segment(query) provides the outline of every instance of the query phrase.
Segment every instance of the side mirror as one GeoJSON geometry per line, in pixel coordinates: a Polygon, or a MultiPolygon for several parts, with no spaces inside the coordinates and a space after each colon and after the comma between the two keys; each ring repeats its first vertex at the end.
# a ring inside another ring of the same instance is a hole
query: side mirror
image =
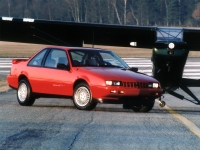
{"type": "Polygon", "coordinates": [[[134,67],[132,67],[128,70],[135,72],[138,72],[138,68],[134,67]]]}
{"type": "Polygon", "coordinates": [[[57,66],[58,69],[68,70],[69,72],[70,68],[68,65],[67,65],[60,63],[58,63],[57,66]]]}

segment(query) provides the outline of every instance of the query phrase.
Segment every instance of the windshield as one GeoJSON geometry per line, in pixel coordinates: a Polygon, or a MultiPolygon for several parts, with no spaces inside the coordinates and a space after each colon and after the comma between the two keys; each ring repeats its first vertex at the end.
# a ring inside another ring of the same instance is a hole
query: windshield
{"type": "Polygon", "coordinates": [[[110,51],[98,50],[69,50],[69,54],[72,62],[72,65],[73,67],[84,66],[104,67],[113,67],[122,68],[126,68],[128,69],[129,67],[121,58],[114,53],[110,51]]]}
{"type": "Polygon", "coordinates": [[[177,28],[157,28],[157,41],[174,41],[181,42],[183,37],[183,29],[179,28],[181,29],[177,28]]]}

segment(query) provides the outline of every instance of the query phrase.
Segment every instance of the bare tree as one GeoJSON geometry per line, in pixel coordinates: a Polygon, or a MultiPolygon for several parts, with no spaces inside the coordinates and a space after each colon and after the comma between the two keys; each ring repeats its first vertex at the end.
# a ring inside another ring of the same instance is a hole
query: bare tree
{"type": "Polygon", "coordinates": [[[177,12],[179,12],[178,16],[179,20],[179,27],[181,24],[181,14],[180,10],[181,4],[181,0],[178,0],[179,6],[178,4],[179,9],[178,7],[179,11],[177,12]]]}
{"type": "Polygon", "coordinates": [[[37,19],[39,19],[39,16],[40,12],[38,11],[41,11],[37,8],[40,6],[39,1],[40,0],[33,0],[31,4],[32,8],[31,6],[32,10],[33,15],[32,13],[32,15],[37,19]]]}
{"type": "Polygon", "coordinates": [[[161,25],[168,26],[173,25],[178,26],[185,25],[194,26],[199,26],[200,16],[200,0],[190,0],[192,1],[184,0],[0,0],[0,16],[25,17],[30,17],[38,19],[61,20],[65,20],[79,22],[105,23],[114,24],[124,24],[147,25],[161,25]]]}
{"type": "Polygon", "coordinates": [[[69,5],[72,15],[73,18],[75,22],[80,22],[79,9],[79,4],[78,0],[66,0],[66,1],[69,5]]]}
{"type": "Polygon", "coordinates": [[[99,18],[98,16],[99,20],[99,23],[102,23],[102,15],[101,11],[102,13],[101,9],[101,5],[100,0],[98,0],[98,8],[99,6],[98,12],[99,18]]]}
{"type": "Polygon", "coordinates": [[[116,6],[116,0],[113,0],[112,3],[113,6],[117,17],[118,22],[120,23],[118,24],[122,24],[121,21],[120,17],[119,16],[118,10],[116,6]]]}
{"type": "Polygon", "coordinates": [[[193,12],[192,15],[193,18],[198,21],[200,20],[200,3],[199,3],[193,12]]]}
{"type": "Polygon", "coordinates": [[[24,13],[24,17],[27,17],[25,18],[29,17],[29,13],[28,4],[28,0],[25,1],[24,13]]]}
{"type": "Polygon", "coordinates": [[[111,24],[114,24],[115,22],[114,20],[115,16],[114,18],[115,14],[115,10],[111,8],[113,8],[112,0],[111,2],[111,0],[107,0],[107,4],[106,2],[107,6],[107,22],[111,24]]]}
{"type": "Polygon", "coordinates": [[[84,1],[84,2],[85,15],[83,16],[85,16],[84,19],[85,22],[88,22],[88,17],[87,19],[88,15],[88,7],[86,1],[84,1]]]}
{"type": "Polygon", "coordinates": [[[110,21],[110,5],[109,0],[107,0],[107,19],[109,23],[110,21]]]}
{"type": "Polygon", "coordinates": [[[48,3],[48,12],[49,20],[52,20],[51,11],[51,6],[49,0],[48,3]]]}
{"type": "Polygon", "coordinates": [[[169,26],[169,12],[168,7],[167,0],[165,0],[166,13],[166,22],[167,20],[166,25],[169,26]]]}
{"type": "Polygon", "coordinates": [[[135,15],[132,7],[130,7],[131,11],[131,13],[136,22],[136,25],[139,25],[139,23],[138,19],[135,15]]]}
{"type": "Polygon", "coordinates": [[[127,0],[124,0],[124,25],[126,25],[126,9],[127,5],[125,4],[127,4],[127,0]]]}
{"type": "Polygon", "coordinates": [[[11,5],[10,0],[7,0],[8,10],[8,15],[10,18],[11,15],[11,11],[10,13],[11,7],[11,5]]]}

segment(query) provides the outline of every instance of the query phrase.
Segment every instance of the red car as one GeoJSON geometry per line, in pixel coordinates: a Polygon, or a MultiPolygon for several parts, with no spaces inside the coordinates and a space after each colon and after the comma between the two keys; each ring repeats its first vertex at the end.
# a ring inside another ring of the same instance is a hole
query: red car
{"type": "Polygon", "coordinates": [[[58,47],[54,46],[52,47],[48,47],[42,50],[32,57],[28,59],[16,59],[12,60],[12,65],[10,74],[7,76],[7,80],[10,87],[17,89],[17,98],[20,105],[27,106],[32,106],[36,98],[45,97],[61,97],[72,98],[75,106],[79,109],[86,110],[90,110],[96,107],[97,103],[117,103],[123,104],[123,108],[141,112],[148,112],[153,108],[155,99],[161,96],[163,91],[160,86],[159,82],[155,79],[146,75],[138,73],[136,69],[130,67],[119,57],[113,52],[106,50],[90,48],[66,47],[58,47]]]}

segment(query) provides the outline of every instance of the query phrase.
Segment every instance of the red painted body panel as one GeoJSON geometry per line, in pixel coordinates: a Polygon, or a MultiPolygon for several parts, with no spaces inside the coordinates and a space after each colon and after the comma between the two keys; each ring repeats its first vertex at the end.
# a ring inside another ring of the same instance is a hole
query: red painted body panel
{"type": "MultiPolygon", "coordinates": [[[[126,82],[136,82],[145,83],[154,82],[158,83],[158,81],[151,77],[141,74],[119,68],[90,67],[73,67],[71,63],[70,64],[70,70],[61,70],[56,68],[52,68],[33,66],[27,65],[32,58],[31,57],[28,61],[20,60],[14,60],[11,68],[11,72],[7,79],[10,86],[14,88],[18,88],[18,84],[21,76],[26,77],[30,84],[32,89],[32,93],[50,94],[64,96],[73,96],[74,87],[77,80],[83,80],[89,85],[92,95],[93,99],[101,99],[102,101],[107,100],[118,100],[122,97],[149,97],[153,96],[155,98],[162,96],[162,89],[160,88],[155,89],[151,88],[123,87],[125,86],[107,86],[105,80],[112,80],[126,82]],[[116,93],[111,93],[111,91],[116,91],[116,93]]],[[[68,53],[67,53],[70,48],[62,47],[52,47],[54,48],[58,48],[66,51],[68,58],[69,56],[69,61],[71,61],[68,53]]]]}

